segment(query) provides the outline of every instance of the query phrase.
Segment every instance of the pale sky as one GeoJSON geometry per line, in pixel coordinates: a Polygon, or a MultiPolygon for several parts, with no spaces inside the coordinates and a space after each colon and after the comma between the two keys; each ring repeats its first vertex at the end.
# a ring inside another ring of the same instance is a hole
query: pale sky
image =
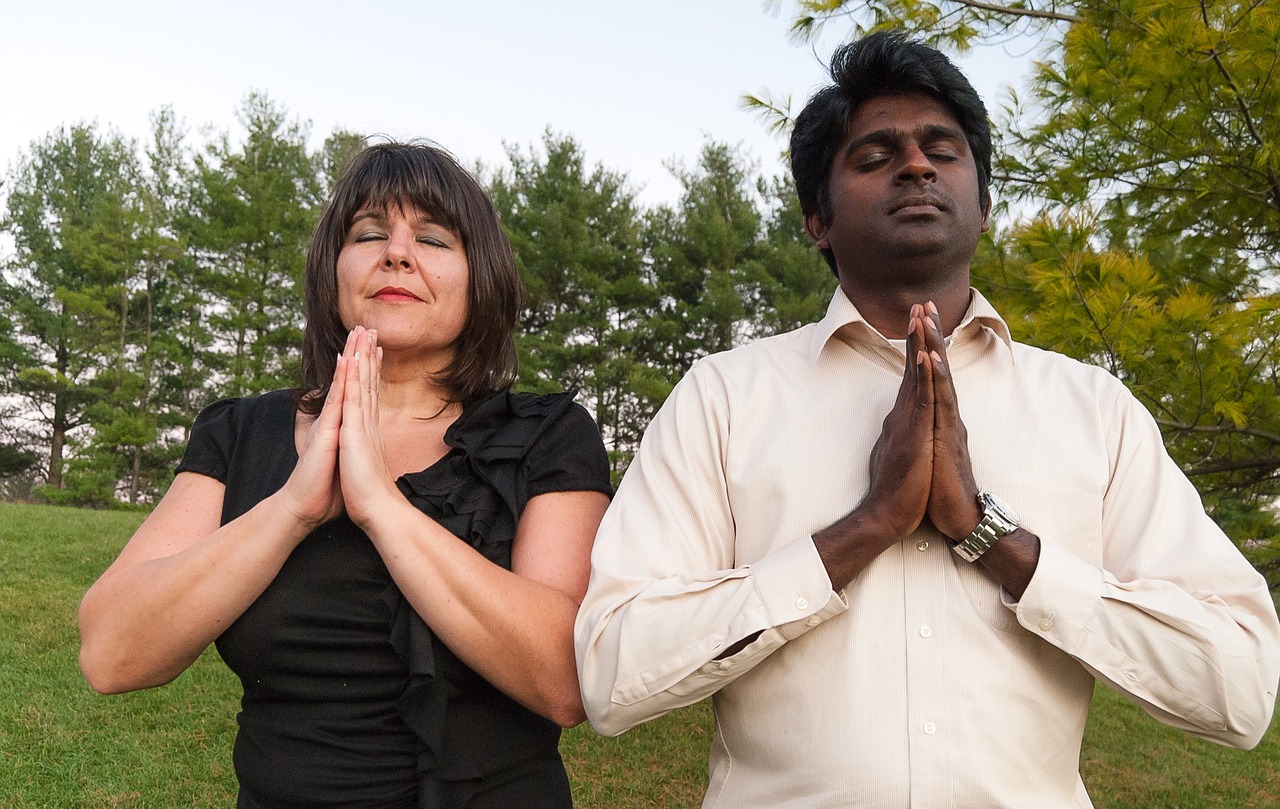
{"type": "MultiPolygon", "coordinates": [[[[298,119],[311,122],[313,147],[337,126],[367,134],[431,138],[455,153],[464,164],[504,162],[503,142],[529,147],[547,127],[577,138],[589,161],[627,174],[644,204],[677,201],[680,187],[663,164],[674,159],[692,165],[707,137],[741,146],[769,174],[779,173],[781,144],[739,101],[743,93],[791,94],[794,113],[824,78],[823,64],[848,31],[834,24],[815,45],[796,45],[787,38],[790,4],[773,14],[758,0],[653,0],[642,2],[499,0],[471,3],[430,0],[358,3],[225,0],[217,3],[146,0],[52,0],[42,3],[0,0],[0,169],[7,169],[30,143],[64,124],[92,120],[138,139],[148,136],[150,113],[169,104],[199,144],[203,127],[238,134],[234,110],[250,91],[264,92],[298,119]]],[[[959,61],[992,110],[998,107],[1004,86],[1027,73],[1028,56],[993,48],[959,61]]]]}

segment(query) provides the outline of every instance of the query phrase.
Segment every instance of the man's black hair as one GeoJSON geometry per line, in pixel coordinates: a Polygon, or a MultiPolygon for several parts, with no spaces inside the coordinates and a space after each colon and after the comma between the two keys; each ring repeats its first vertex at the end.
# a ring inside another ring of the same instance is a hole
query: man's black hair
{"type": "MultiPolygon", "coordinates": [[[[966,77],[944,54],[897,31],[874,33],[838,48],[831,58],[830,72],[833,83],[815,92],[798,116],[790,140],[791,169],[802,210],[807,215],[816,211],[824,225],[832,222],[828,179],[833,161],[847,134],[849,122],[858,108],[869,99],[889,95],[924,94],[944,105],[960,124],[977,168],[980,206],[989,205],[992,143],[985,105],[966,77]]],[[[835,259],[831,249],[821,250],[834,273],[835,259]]]]}

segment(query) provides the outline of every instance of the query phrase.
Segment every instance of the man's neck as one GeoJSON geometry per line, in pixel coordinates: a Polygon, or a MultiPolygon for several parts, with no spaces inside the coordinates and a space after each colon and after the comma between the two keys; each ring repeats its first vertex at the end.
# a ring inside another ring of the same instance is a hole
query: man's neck
{"type": "Polygon", "coordinates": [[[948,336],[959,326],[970,305],[970,290],[967,272],[963,277],[950,283],[934,285],[914,285],[910,287],[890,287],[882,284],[870,287],[862,286],[846,276],[841,277],[841,288],[865,320],[886,337],[900,339],[906,336],[911,306],[932,301],[938,308],[944,337],[948,336]]]}

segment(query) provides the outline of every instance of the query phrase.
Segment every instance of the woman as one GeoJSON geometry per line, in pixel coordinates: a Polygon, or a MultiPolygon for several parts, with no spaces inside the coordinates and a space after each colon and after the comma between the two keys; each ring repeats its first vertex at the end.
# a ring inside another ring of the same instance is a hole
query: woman
{"type": "Polygon", "coordinates": [[[557,746],[560,728],[583,721],[573,656],[572,623],[588,581],[590,544],[610,493],[606,454],[591,418],[566,395],[511,394],[519,284],[514,261],[491,204],[474,179],[443,151],[421,144],[383,144],[360,152],[336,186],[307,251],[304,389],[218,402],[199,414],[172,487],[81,603],[81,667],[95,690],[118,692],[167,684],[213,642],[245,687],[233,760],[240,782],[239,807],[565,807],[572,803],[557,746]]]}

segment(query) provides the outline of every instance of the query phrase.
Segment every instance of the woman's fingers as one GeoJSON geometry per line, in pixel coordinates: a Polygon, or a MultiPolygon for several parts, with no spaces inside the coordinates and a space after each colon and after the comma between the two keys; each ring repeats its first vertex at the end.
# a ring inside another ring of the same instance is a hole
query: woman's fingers
{"type": "Polygon", "coordinates": [[[363,526],[377,511],[386,494],[395,490],[386,461],[380,430],[378,406],[378,390],[382,352],[377,343],[377,332],[360,328],[358,354],[353,354],[347,373],[339,458],[342,493],[348,514],[357,525],[363,526]]]}

